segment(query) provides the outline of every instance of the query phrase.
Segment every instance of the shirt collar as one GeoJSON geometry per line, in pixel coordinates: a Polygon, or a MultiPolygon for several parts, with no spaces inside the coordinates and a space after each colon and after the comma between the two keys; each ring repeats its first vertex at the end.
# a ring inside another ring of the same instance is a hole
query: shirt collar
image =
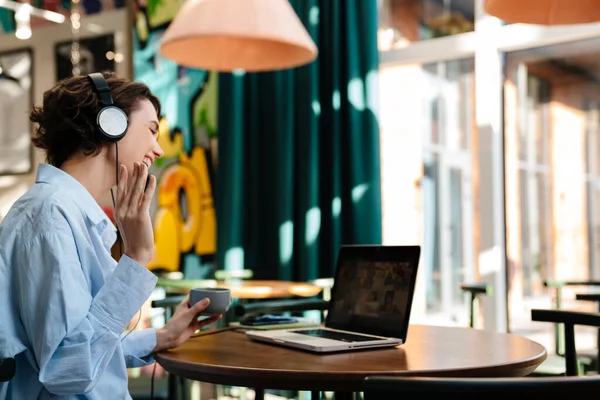
{"type": "Polygon", "coordinates": [[[110,225],[114,226],[100,206],[86,188],[80,182],[64,171],[49,164],[39,163],[36,179],[36,183],[45,183],[60,187],[60,188],[69,192],[73,200],[87,217],[91,223],[102,230],[110,225]]]}

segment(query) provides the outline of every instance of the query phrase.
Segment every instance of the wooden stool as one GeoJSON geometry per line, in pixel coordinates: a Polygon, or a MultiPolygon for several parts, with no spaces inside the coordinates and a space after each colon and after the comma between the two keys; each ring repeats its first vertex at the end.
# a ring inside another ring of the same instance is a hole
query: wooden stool
{"type": "Polygon", "coordinates": [[[470,327],[474,328],[475,324],[474,322],[475,316],[475,312],[474,305],[475,301],[480,294],[487,295],[489,288],[487,284],[483,283],[461,283],[460,288],[465,292],[470,293],[470,327]]]}

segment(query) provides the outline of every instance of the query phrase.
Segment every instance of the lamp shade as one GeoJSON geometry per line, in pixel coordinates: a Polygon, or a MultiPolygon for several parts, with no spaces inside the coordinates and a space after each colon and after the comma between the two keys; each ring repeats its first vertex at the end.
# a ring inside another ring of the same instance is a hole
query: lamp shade
{"type": "Polygon", "coordinates": [[[317,57],[317,47],[304,27],[288,0],[185,0],[177,14],[167,29],[162,39],[160,50],[163,56],[187,67],[207,70],[229,72],[239,69],[251,72],[256,71],[266,71],[290,68],[309,63],[317,57]]]}
{"type": "Polygon", "coordinates": [[[485,5],[485,9],[487,13],[509,23],[523,23],[545,25],[560,25],[586,23],[596,22],[600,21],[600,0],[486,0],[485,5]]]}

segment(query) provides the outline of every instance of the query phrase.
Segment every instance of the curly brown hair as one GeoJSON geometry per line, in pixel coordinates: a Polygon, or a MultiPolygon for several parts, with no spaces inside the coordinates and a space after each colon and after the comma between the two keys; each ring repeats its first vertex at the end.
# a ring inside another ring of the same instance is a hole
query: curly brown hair
{"type": "MultiPolygon", "coordinates": [[[[33,107],[29,117],[31,121],[38,124],[32,141],[35,146],[46,151],[46,161],[54,166],[59,167],[77,152],[83,151],[85,155],[98,155],[106,144],[98,130],[96,123],[97,114],[102,107],[97,93],[90,79],[86,76],[75,76],[60,81],[51,89],[44,93],[42,107],[33,107]]],[[[145,84],[124,79],[111,72],[101,73],[106,80],[111,92],[115,105],[119,107],[129,116],[138,105],[139,99],[148,99],[154,106],[159,117],[161,113],[160,101],[151,92],[145,84]]]]}

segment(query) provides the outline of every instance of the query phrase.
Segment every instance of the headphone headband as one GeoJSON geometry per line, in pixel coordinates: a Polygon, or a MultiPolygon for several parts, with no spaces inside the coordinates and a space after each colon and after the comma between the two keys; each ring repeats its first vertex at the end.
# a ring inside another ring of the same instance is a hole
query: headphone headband
{"type": "Polygon", "coordinates": [[[100,101],[104,107],[110,106],[114,105],[114,103],[110,90],[106,81],[101,73],[93,73],[88,75],[88,77],[91,81],[95,88],[98,94],[100,101]]]}

